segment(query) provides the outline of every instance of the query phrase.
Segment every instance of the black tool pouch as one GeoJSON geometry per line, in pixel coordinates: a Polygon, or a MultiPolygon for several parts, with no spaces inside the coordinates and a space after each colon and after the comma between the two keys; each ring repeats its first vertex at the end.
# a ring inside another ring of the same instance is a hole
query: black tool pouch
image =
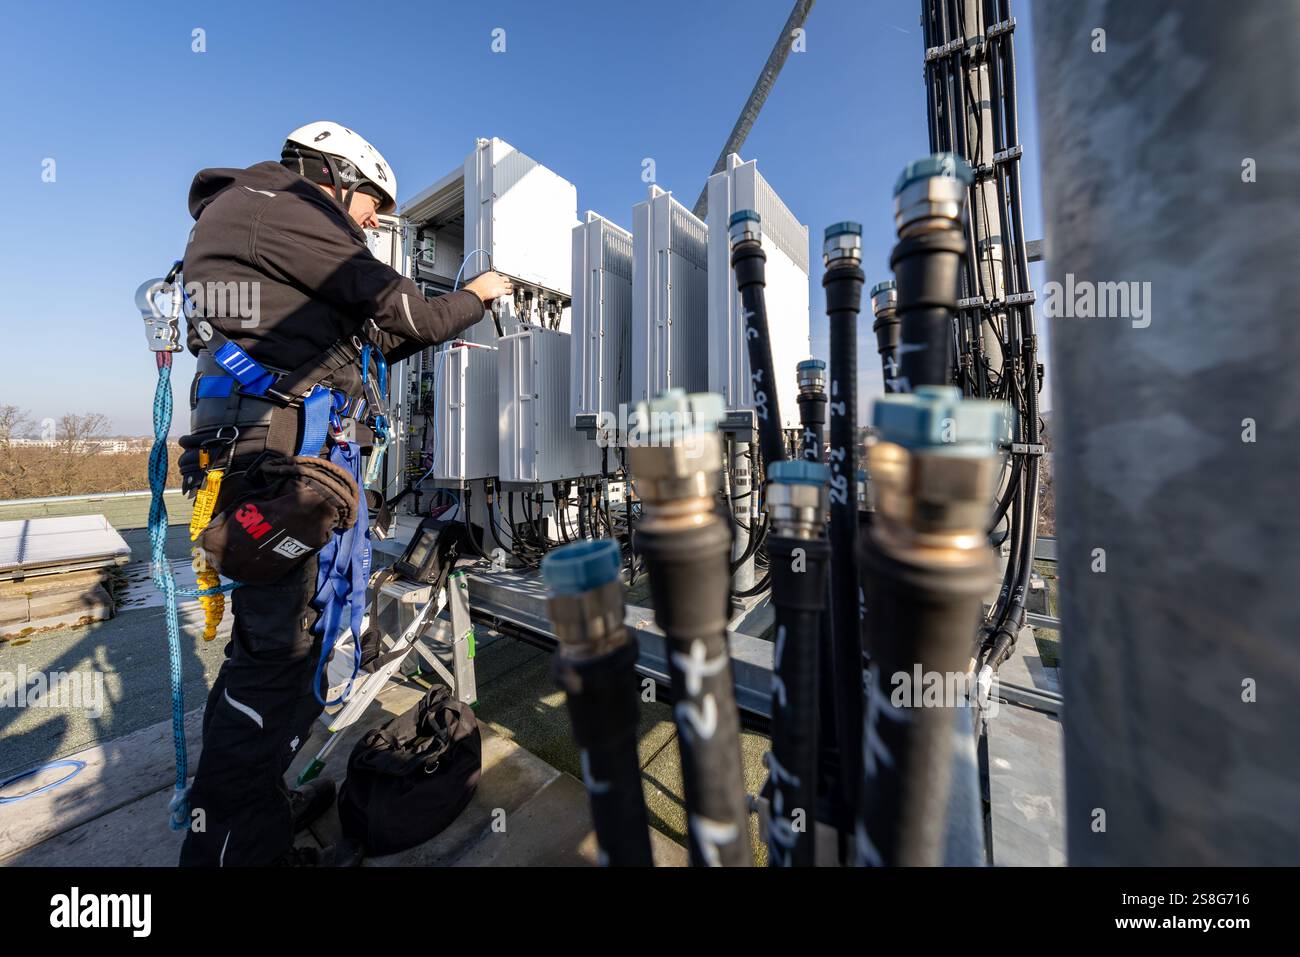
{"type": "Polygon", "coordinates": [[[358,485],[347,470],[321,457],[285,456],[269,452],[258,458],[246,472],[230,474],[223,484],[215,516],[196,541],[221,575],[237,582],[254,585],[274,583],[297,568],[330,540],[336,530],[347,530],[356,520],[359,501],[358,485]]]}

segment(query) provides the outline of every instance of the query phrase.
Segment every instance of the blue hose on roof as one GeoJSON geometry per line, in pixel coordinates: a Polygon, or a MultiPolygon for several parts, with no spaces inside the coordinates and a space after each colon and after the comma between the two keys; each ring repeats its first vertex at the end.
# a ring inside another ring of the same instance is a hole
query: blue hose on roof
{"type": "Polygon", "coordinates": [[[180,832],[189,827],[188,762],[184,723],[184,704],[177,596],[196,597],[232,591],[238,585],[231,583],[212,589],[185,589],[177,586],[165,553],[168,518],[164,495],[169,462],[167,446],[173,411],[173,394],[171,384],[172,354],[158,351],[157,355],[158,377],[153,406],[154,442],[150,451],[149,474],[151,497],[148,525],[151,550],[151,578],[163,595],[169,654],[172,718],[176,770],[174,794],[169,806],[171,828],[180,832]]]}
{"type": "Polygon", "coordinates": [[[7,797],[0,795],[0,805],[14,804],[50,791],[68,782],[85,768],[85,762],[74,759],[63,759],[50,762],[39,767],[9,777],[0,782],[0,790],[20,781],[33,777],[47,771],[65,767],[72,769],[65,776],[21,794],[7,797]]]}

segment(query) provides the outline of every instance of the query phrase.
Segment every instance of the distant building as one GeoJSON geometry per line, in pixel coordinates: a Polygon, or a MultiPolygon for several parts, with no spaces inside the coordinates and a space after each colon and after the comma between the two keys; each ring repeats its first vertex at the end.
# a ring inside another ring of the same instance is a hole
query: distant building
{"type": "MultiPolygon", "coordinates": [[[[80,451],[86,454],[117,454],[148,451],[150,440],[138,438],[109,438],[107,439],[86,439],[78,443],[80,451]]],[[[57,449],[65,448],[65,440],[32,438],[11,438],[8,443],[14,447],[28,448],[57,449]]]]}

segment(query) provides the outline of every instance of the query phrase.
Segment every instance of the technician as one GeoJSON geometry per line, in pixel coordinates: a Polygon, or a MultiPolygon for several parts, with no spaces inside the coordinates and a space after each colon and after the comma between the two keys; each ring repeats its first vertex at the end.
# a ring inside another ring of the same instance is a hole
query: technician
{"type": "Polygon", "coordinates": [[[484,317],[488,303],[513,291],[508,279],[489,271],[457,291],[434,299],[369,252],[363,231],[396,208],[396,179],[387,162],[368,141],[338,123],[320,121],[290,132],[280,159],[241,169],[204,169],[193,180],[188,204],[195,221],[182,264],[186,289],[209,292],[187,306],[189,350],[200,360],[191,395],[191,432],[181,441],[184,488],[213,501],[213,518],[198,540],[204,558],[224,576],[245,583],[233,592],[233,631],[203,716],[203,748],[190,794],[192,825],[179,856],[181,865],[263,865],[348,866],[360,862],[359,849],[341,844],[322,849],[293,846],[293,835],[334,803],[334,783],[322,779],[292,791],[283,775],[321,712],[326,689],[320,661],[341,625],[359,623],[370,561],[361,461],[387,423],[375,416],[378,396],[370,387],[384,359],[393,362],[456,336],[484,317]]]}

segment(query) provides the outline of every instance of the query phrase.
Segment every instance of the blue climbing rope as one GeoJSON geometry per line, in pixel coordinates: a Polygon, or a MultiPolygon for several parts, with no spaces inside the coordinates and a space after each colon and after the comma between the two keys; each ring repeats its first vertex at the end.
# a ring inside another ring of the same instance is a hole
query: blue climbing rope
{"type": "Polygon", "coordinates": [[[157,352],[158,377],[153,406],[154,440],[149,457],[149,475],[151,498],[148,526],[151,551],[151,578],[163,594],[169,651],[173,733],[176,771],[174,793],[169,806],[171,829],[179,831],[189,829],[188,762],[184,723],[184,705],[180,631],[177,597],[199,597],[227,592],[238,586],[233,582],[213,589],[185,589],[177,586],[165,553],[168,518],[164,495],[169,463],[168,440],[173,412],[173,395],[171,383],[172,353],[157,352]]]}

